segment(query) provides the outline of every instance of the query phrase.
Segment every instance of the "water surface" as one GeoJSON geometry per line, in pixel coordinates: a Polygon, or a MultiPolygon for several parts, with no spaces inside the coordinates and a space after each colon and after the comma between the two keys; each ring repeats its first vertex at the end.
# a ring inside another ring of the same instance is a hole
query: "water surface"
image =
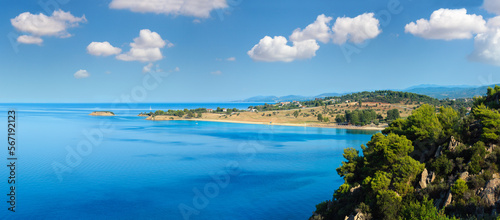
{"type": "MultiPolygon", "coordinates": [[[[149,121],[135,115],[141,112],[158,109],[209,108],[223,107],[244,109],[253,103],[189,103],[169,104],[150,103],[132,106],[104,104],[0,104],[0,113],[4,126],[0,126],[0,132],[6,140],[7,109],[17,109],[17,121],[18,155],[16,178],[16,213],[7,212],[8,203],[2,202],[0,219],[183,219],[187,217],[191,219],[307,219],[315,209],[317,203],[331,198],[334,190],[344,181],[334,171],[341,164],[343,148],[348,147],[359,148],[368,141],[374,132],[324,128],[313,128],[195,121],[149,121]],[[117,117],[93,117],[87,115],[94,110],[112,110],[117,117]]],[[[7,182],[8,171],[6,166],[0,169],[2,201],[6,201],[9,186],[7,182]]],[[[6,164],[7,151],[4,144],[2,161],[6,164]]]]}

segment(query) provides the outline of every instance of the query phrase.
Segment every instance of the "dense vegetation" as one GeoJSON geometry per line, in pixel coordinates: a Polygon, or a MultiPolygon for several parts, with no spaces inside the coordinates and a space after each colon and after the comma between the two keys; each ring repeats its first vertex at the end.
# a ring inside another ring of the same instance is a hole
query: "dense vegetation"
{"type": "Polygon", "coordinates": [[[384,90],[379,91],[369,92],[364,92],[354,93],[336,97],[327,97],[323,100],[338,100],[339,103],[344,103],[345,101],[349,101],[358,103],[363,102],[372,102],[389,103],[396,104],[394,103],[415,104],[429,104],[435,106],[449,106],[457,110],[463,107],[472,107],[472,102],[468,101],[471,99],[445,99],[441,100],[424,95],[417,94],[413,93],[396,91],[384,90]]]}
{"type": "Polygon", "coordinates": [[[447,219],[451,218],[490,219],[494,218],[500,210],[500,206],[497,202],[500,198],[500,177],[499,173],[500,157],[500,122],[499,103],[500,87],[489,88],[486,96],[475,98],[471,114],[465,115],[449,106],[436,109],[433,105],[425,104],[418,108],[406,119],[396,119],[381,133],[375,134],[367,144],[361,146],[362,154],[354,148],[346,148],[343,155],[345,160],[336,171],[344,179],[344,183],[334,192],[332,200],[323,202],[316,206],[317,210],[311,219],[342,219],[350,215],[361,215],[366,219],[447,219]]]}
{"type": "MultiPolygon", "coordinates": [[[[192,118],[201,118],[203,113],[205,113],[209,112],[206,108],[199,108],[195,109],[174,110],[169,109],[168,111],[158,110],[154,112],[146,113],[140,113],[143,115],[155,116],[160,115],[164,115],[182,117],[187,116],[185,117],[192,118]]],[[[240,112],[243,110],[235,109],[237,108],[229,109],[225,109],[225,112],[223,108],[217,107],[217,108],[210,112],[219,113],[230,114],[234,112],[240,112]]]]}
{"type": "MultiPolygon", "coordinates": [[[[346,95],[333,97],[326,97],[322,99],[318,98],[314,100],[297,102],[286,102],[287,104],[280,103],[276,104],[267,104],[256,106],[251,106],[248,108],[260,111],[268,111],[283,110],[298,109],[302,107],[316,107],[332,105],[337,105],[345,103],[354,103],[354,105],[359,107],[363,105],[364,102],[387,103],[393,104],[416,105],[429,104],[433,106],[442,106],[451,107],[465,114],[467,107],[471,107],[473,103],[470,99],[458,99],[454,100],[448,99],[439,100],[428,96],[413,93],[387,90],[381,90],[383,91],[365,92],[354,93],[346,95]]],[[[387,120],[390,121],[394,120],[399,117],[399,113],[391,115],[387,120]]],[[[344,118],[343,122],[352,123],[344,118]]],[[[357,124],[355,122],[351,124],[357,124]]]]}

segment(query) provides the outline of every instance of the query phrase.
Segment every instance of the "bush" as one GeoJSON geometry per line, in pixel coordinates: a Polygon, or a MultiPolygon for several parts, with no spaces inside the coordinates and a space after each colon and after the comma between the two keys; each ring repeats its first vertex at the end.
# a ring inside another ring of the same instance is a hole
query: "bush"
{"type": "Polygon", "coordinates": [[[459,179],[452,185],[451,190],[452,194],[461,198],[465,192],[466,191],[468,190],[468,187],[465,181],[461,179],[459,179]]]}

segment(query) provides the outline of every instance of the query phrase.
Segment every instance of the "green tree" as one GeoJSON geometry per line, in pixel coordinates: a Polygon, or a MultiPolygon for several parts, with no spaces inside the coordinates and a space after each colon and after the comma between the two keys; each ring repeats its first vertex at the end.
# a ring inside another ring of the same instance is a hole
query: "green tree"
{"type": "Polygon", "coordinates": [[[375,175],[371,181],[371,187],[374,192],[377,192],[381,190],[385,190],[389,187],[391,182],[392,174],[381,171],[377,171],[375,174],[375,175]]]}
{"type": "Polygon", "coordinates": [[[483,104],[482,104],[478,106],[473,110],[474,115],[480,122],[483,126],[483,130],[481,136],[481,137],[485,142],[490,143],[497,143],[500,141],[499,136],[500,138],[500,114],[497,110],[491,109],[490,109],[483,104]]]}
{"type": "Polygon", "coordinates": [[[458,128],[458,121],[460,117],[457,111],[450,107],[440,107],[439,110],[440,114],[437,115],[440,123],[442,127],[445,137],[446,138],[451,137],[449,136],[455,135],[455,132],[458,128]]]}
{"type": "Polygon", "coordinates": [[[293,114],[293,115],[296,119],[299,115],[299,111],[294,111],[293,114]]]}
{"type": "Polygon", "coordinates": [[[391,121],[395,120],[399,118],[400,118],[399,110],[397,109],[387,110],[387,115],[386,120],[391,121]]]}
{"type": "Polygon", "coordinates": [[[376,202],[378,210],[378,214],[381,218],[380,219],[394,220],[398,219],[398,214],[402,198],[393,191],[389,190],[381,190],[383,191],[379,191],[376,197],[376,202]]]}
{"type": "Polygon", "coordinates": [[[401,214],[402,219],[423,220],[431,220],[429,219],[438,220],[448,220],[449,218],[443,213],[438,211],[438,209],[434,206],[433,201],[434,200],[428,200],[428,196],[424,196],[422,202],[417,201],[413,202],[412,201],[409,205],[403,206],[400,216],[401,214]]]}
{"type": "Polygon", "coordinates": [[[344,149],[343,157],[347,160],[341,162],[342,165],[338,168],[336,169],[337,173],[340,177],[343,177],[346,183],[353,183],[354,181],[355,174],[354,173],[356,170],[360,158],[359,155],[359,151],[353,148],[345,148],[347,149],[344,149]]]}
{"type": "Polygon", "coordinates": [[[452,194],[457,196],[457,197],[461,198],[468,189],[468,187],[465,181],[461,179],[457,179],[453,185],[452,184],[451,190],[452,194]]]}
{"type": "Polygon", "coordinates": [[[317,117],[318,121],[322,122],[323,121],[323,117],[321,113],[317,115],[317,117]]]}

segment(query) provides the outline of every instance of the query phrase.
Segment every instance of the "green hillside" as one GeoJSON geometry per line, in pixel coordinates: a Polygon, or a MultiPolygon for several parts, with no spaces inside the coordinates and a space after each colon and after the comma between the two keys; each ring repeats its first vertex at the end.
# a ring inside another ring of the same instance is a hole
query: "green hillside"
{"type": "Polygon", "coordinates": [[[360,219],[448,219],[452,218],[479,219],[495,219],[500,208],[500,177],[499,173],[500,157],[500,122],[499,104],[500,87],[488,88],[486,97],[475,98],[471,113],[464,116],[449,106],[436,109],[433,105],[425,104],[413,112],[408,118],[395,120],[381,133],[373,135],[371,141],[361,147],[362,153],[353,148],[346,148],[343,155],[345,160],[336,171],[344,179],[344,183],[337,189],[333,191],[333,198],[316,205],[317,210],[310,219],[343,219],[351,215],[360,219]]]}

